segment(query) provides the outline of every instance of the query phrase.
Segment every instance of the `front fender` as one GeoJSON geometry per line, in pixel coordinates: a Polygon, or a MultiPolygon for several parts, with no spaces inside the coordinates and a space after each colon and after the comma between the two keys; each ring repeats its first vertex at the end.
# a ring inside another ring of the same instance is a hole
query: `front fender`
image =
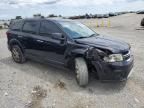
{"type": "Polygon", "coordinates": [[[93,60],[97,60],[100,59],[101,56],[106,56],[107,54],[103,51],[99,49],[91,47],[87,48],[80,49],[82,48],[73,49],[70,54],[72,57],[80,57],[78,56],[85,57],[87,59],[93,60]]]}
{"type": "Polygon", "coordinates": [[[86,49],[75,49],[71,51],[71,56],[74,57],[80,56],[85,57],[86,55],[87,50],[88,51],[87,47],[86,49]]]}
{"type": "Polygon", "coordinates": [[[65,57],[66,59],[65,58],[66,62],[65,60],[65,65],[72,69],[74,69],[74,63],[75,65],[74,61],[76,57],[81,57],[85,58],[86,57],[86,53],[88,49],[86,48],[77,48],[75,49],[70,50],[72,49],[70,49],[68,50],[65,57]]]}

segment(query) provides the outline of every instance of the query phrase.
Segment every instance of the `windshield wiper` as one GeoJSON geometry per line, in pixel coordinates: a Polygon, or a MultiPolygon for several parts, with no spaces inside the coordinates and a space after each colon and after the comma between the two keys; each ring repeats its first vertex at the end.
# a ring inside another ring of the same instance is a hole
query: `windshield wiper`
{"type": "Polygon", "coordinates": [[[88,37],[91,37],[98,36],[100,34],[93,34],[88,37]]]}
{"type": "Polygon", "coordinates": [[[96,35],[97,34],[93,34],[88,37],[92,37],[96,35]]]}
{"type": "Polygon", "coordinates": [[[80,36],[82,37],[77,37],[73,39],[77,39],[88,38],[86,37],[80,36]]]}

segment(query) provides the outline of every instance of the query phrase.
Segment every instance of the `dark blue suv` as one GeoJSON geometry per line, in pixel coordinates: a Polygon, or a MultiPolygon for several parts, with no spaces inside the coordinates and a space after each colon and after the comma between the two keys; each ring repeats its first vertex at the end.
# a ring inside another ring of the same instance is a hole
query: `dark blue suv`
{"type": "Polygon", "coordinates": [[[78,22],[70,20],[56,19],[34,18],[29,19],[25,19],[17,20],[11,22],[8,32],[7,30],[8,47],[12,54],[13,60],[18,63],[22,63],[26,61],[27,58],[50,63],[57,65],[67,66],[68,67],[75,70],[76,76],[77,81],[80,86],[84,86],[88,84],[89,73],[94,71],[100,80],[116,80],[120,81],[125,80],[130,76],[131,72],[130,72],[133,66],[133,60],[134,62],[133,56],[131,53],[130,45],[126,43],[103,36],[98,34],[84,25],[78,22]]]}

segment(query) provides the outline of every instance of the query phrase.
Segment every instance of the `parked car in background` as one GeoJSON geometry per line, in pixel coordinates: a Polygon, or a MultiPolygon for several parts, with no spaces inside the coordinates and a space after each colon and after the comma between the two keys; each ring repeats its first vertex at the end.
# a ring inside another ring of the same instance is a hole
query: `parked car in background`
{"type": "Polygon", "coordinates": [[[144,17],[141,21],[141,26],[144,26],[144,17]]]}
{"type": "Polygon", "coordinates": [[[137,11],[137,14],[144,14],[144,10],[140,10],[142,11],[137,11]]]}
{"type": "Polygon", "coordinates": [[[109,13],[110,18],[111,17],[116,16],[116,14],[114,13],[109,13]]]}
{"type": "Polygon", "coordinates": [[[97,14],[97,18],[104,18],[104,15],[102,14],[97,14]]]}
{"type": "Polygon", "coordinates": [[[102,17],[107,18],[109,17],[109,14],[103,14],[105,15],[102,17]]]}

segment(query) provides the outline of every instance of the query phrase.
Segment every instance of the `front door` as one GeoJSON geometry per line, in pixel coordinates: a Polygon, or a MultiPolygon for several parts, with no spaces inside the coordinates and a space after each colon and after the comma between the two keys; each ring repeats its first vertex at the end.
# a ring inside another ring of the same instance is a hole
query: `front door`
{"type": "Polygon", "coordinates": [[[61,40],[54,38],[52,34],[55,33],[62,33],[62,32],[55,23],[48,21],[41,21],[41,24],[39,32],[39,36],[35,38],[35,41],[37,45],[36,44],[37,48],[38,56],[42,56],[43,59],[47,61],[58,62],[56,63],[64,64],[64,55],[66,48],[65,41],[63,40],[61,40]]]}

